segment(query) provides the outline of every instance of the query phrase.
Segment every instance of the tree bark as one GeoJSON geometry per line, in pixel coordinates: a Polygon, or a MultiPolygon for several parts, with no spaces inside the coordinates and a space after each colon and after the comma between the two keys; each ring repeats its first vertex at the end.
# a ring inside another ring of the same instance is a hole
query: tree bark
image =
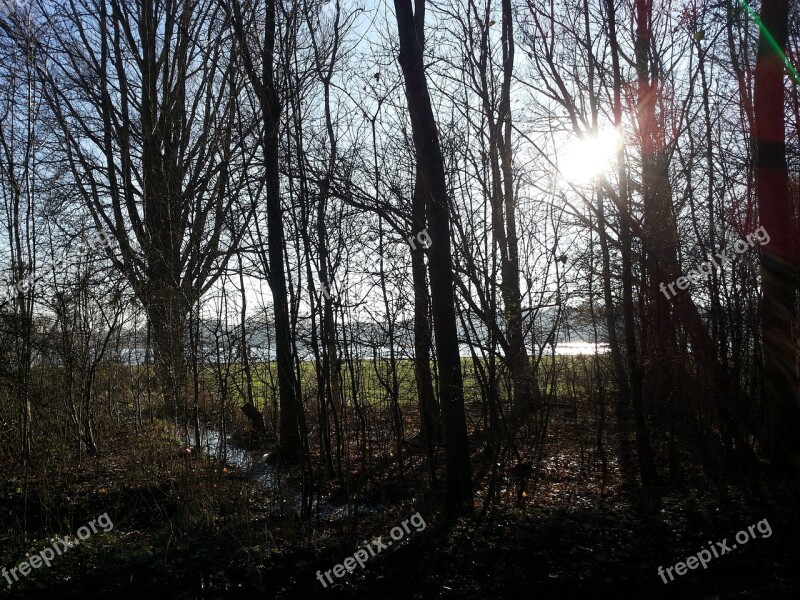
{"type": "MultiPolygon", "coordinates": [[[[432,334],[429,315],[430,311],[430,297],[425,262],[425,249],[419,244],[415,244],[411,249],[412,277],[414,289],[414,363],[421,424],[421,434],[428,449],[429,467],[432,480],[435,480],[435,465],[433,461],[436,442],[442,440],[442,429],[439,404],[434,392],[431,364],[432,334]]],[[[415,233],[424,230],[426,218],[424,191],[419,168],[415,176],[414,194],[412,200],[412,220],[415,233]]]]}
{"type": "Polygon", "coordinates": [[[756,182],[760,224],[770,235],[770,243],[764,246],[761,270],[763,298],[762,303],[762,325],[765,390],[770,426],[771,460],[780,473],[797,476],[800,472],[800,402],[793,335],[797,322],[796,306],[798,275],[797,228],[790,196],[787,170],[784,103],[784,54],[786,47],[789,13],[787,0],[763,0],[761,16],[762,25],[754,85],[755,143],[757,165],[756,182]],[[775,46],[769,39],[771,33],[775,46]]]}
{"type": "Polygon", "coordinates": [[[457,334],[455,303],[454,276],[450,243],[450,207],[443,158],[426,78],[423,59],[425,0],[415,0],[413,9],[411,0],[394,0],[400,42],[399,63],[402,68],[415,148],[425,197],[430,236],[432,240],[429,265],[435,341],[440,378],[440,395],[442,409],[446,472],[446,495],[445,512],[450,516],[466,515],[473,511],[473,495],[469,448],[465,415],[462,376],[457,334]]]}
{"type": "MultiPolygon", "coordinates": [[[[643,409],[643,373],[638,348],[636,333],[633,292],[633,273],[632,236],[629,224],[630,218],[628,173],[623,150],[618,151],[620,198],[620,237],[622,270],[623,317],[627,360],[630,373],[630,395],[634,416],[634,427],[640,475],[643,484],[648,485],[657,479],[657,472],[651,447],[643,409]]],[[[621,89],[622,85],[618,41],[616,30],[616,16],[613,0],[607,0],[607,7],[609,18],[609,34],[611,46],[614,75],[614,108],[615,126],[620,128],[622,121],[621,89]]]]}
{"type": "MultiPolygon", "coordinates": [[[[724,444],[737,452],[750,453],[741,433],[741,416],[738,399],[732,392],[728,373],[720,360],[714,343],[693,300],[687,290],[679,290],[672,301],[674,308],[659,290],[659,283],[676,281],[681,274],[678,259],[678,228],[672,208],[671,187],[669,176],[669,153],[664,137],[664,123],[657,120],[656,105],[660,92],[651,52],[652,28],[652,0],[636,0],[635,9],[636,38],[635,43],[635,55],[638,80],[638,96],[637,117],[642,159],[642,198],[644,206],[644,223],[642,229],[647,280],[645,286],[651,316],[643,315],[643,326],[648,326],[648,318],[652,321],[655,337],[652,347],[644,350],[645,364],[652,366],[649,374],[656,385],[656,394],[665,399],[669,388],[675,385],[673,369],[678,367],[675,319],[672,318],[672,311],[688,334],[696,361],[710,376],[709,394],[711,403],[721,418],[724,444]]],[[[643,417],[635,407],[637,421],[643,417]]]]}
{"type": "Polygon", "coordinates": [[[488,124],[489,144],[489,155],[492,183],[490,195],[492,217],[491,222],[494,243],[499,252],[501,278],[500,289],[504,307],[508,345],[506,361],[512,378],[512,411],[515,418],[522,419],[527,416],[530,406],[539,400],[539,393],[525,345],[522,313],[519,266],[519,249],[516,221],[516,198],[514,190],[512,138],[513,127],[510,96],[515,52],[512,9],[510,0],[501,0],[502,18],[501,41],[503,63],[499,102],[495,113],[489,74],[490,69],[489,24],[483,26],[481,38],[479,71],[483,109],[488,124]]]}
{"type": "Polygon", "coordinates": [[[250,48],[250,39],[246,32],[240,3],[236,0],[222,5],[230,16],[242,56],[244,69],[256,93],[263,118],[261,141],[265,164],[265,189],[266,201],[268,282],[273,301],[279,396],[279,441],[282,458],[292,461],[300,460],[305,446],[305,419],[294,367],[288,294],[284,258],[285,240],[280,185],[280,124],[282,107],[275,78],[275,61],[277,26],[277,0],[265,0],[263,47],[259,47],[261,64],[259,65],[250,48]]]}

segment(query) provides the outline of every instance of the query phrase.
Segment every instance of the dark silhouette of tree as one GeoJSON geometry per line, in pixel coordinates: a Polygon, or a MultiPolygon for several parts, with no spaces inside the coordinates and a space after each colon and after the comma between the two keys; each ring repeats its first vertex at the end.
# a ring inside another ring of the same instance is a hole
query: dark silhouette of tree
{"type": "Polygon", "coordinates": [[[263,7],[264,15],[263,25],[257,18],[259,5],[245,7],[237,0],[223,3],[238,41],[237,48],[241,53],[243,69],[256,96],[260,110],[259,120],[260,142],[263,155],[265,187],[265,210],[267,225],[267,258],[265,266],[268,272],[268,283],[272,293],[275,325],[276,360],[280,401],[280,447],[285,459],[297,460],[304,450],[305,420],[295,369],[286,274],[284,262],[285,240],[280,175],[280,160],[281,118],[283,111],[283,103],[276,79],[276,57],[280,49],[276,48],[279,0],[265,0],[263,7]]]}
{"type": "Polygon", "coordinates": [[[439,374],[441,404],[446,463],[446,512],[452,516],[467,514],[473,511],[473,495],[464,405],[463,384],[457,334],[454,276],[450,243],[450,206],[443,157],[427,84],[424,63],[425,0],[398,0],[394,1],[400,43],[399,60],[405,83],[405,91],[422,188],[425,198],[429,232],[432,242],[429,254],[429,265],[434,332],[439,374]]]}
{"type": "Polygon", "coordinates": [[[798,231],[795,209],[790,195],[786,155],[784,63],[789,17],[789,0],[763,0],[761,11],[762,24],[754,82],[754,136],[757,168],[755,173],[760,225],[765,228],[772,240],[764,248],[761,268],[763,297],[762,304],[762,324],[765,395],[769,413],[769,435],[771,459],[780,473],[796,475],[800,473],[800,395],[797,369],[795,332],[797,324],[796,308],[798,285],[798,231]]]}
{"type": "Polygon", "coordinates": [[[105,251],[115,267],[125,276],[146,310],[152,327],[156,373],[169,414],[185,409],[187,374],[186,355],[187,319],[190,309],[221,275],[252,215],[252,207],[238,205],[238,177],[233,175],[250,160],[243,150],[244,139],[233,136],[237,94],[240,87],[236,53],[220,27],[222,15],[214,0],[165,5],[155,0],[97,3],[97,11],[85,16],[82,4],[71,0],[58,5],[64,14],[63,26],[56,28],[46,54],[48,61],[40,63],[45,97],[55,116],[74,182],[97,228],[107,230],[117,242],[105,251]]]}

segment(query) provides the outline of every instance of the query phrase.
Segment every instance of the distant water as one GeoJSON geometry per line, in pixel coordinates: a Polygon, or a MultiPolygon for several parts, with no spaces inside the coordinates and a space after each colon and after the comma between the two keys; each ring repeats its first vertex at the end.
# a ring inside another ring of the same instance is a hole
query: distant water
{"type": "MultiPolygon", "coordinates": [[[[555,347],[555,354],[562,356],[574,356],[598,354],[605,354],[609,352],[609,347],[607,343],[600,343],[596,344],[582,341],[575,342],[558,342],[555,347]]],[[[118,359],[125,364],[132,365],[140,365],[145,363],[145,350],[140,348],[124,348],[119,351],[118,359]]],[[[390,358],[390,348],[383,346],[375,348],[365,346],[361,344],[355,344],[356,354],[360,359],[370,359],[374,356],[380,358],[390,358]]],[[[275,360],[275,353],[273,348],[251,346],[251,356],[252,362],[263,362],[275,360]]],[[[207,364],[214,363],[218,356],[224,359],[226,355],[222,349],[216,351],[211,348],[202,348],[201,353],[201,362],[207,364]]],[[[395,348],[395,357],[399,359],[413,358],[413,347],[408,344],[398,344],[395,348]]],[[[461,357],[468,358],[472,356],[469,347],[465,344],[458,344],[461,357]]],[[[310,360],[314,357],[310,352],[300,349],[301,360],[310,360]]],[[[548,346],[545,351],[545,355],[552,353],[552,346],[548,346]]],[[[233,358],[234,362],[239,362],[238,353],[233,358]]],[[[150,356],[151,363],[153,359],[151,351],[150,356]]]]}
{"type": "MultiPolygon", "coordinates": [[[[610,351],[608,343],[600,343],[596,344],[587,342],[561,342],[556,345],[555,350],[555,355],[575,356],[582,355],[605,354],[610,351]]],[[[552,352],[552,346],[549,350],[552,352]]]]}
{"type": "MultiPolygon", "coordinates": [[[[560,342],[555,345],[555,355],[574,356],[598,354],[605,354],[610,351],[607,343],[600,343],[596,344],[588,342],[580,341],[576,342],[560,342]]],[[[380,347],[374,349],[356,345],[359,357],[367,359],[374,357],[383,358],[390,358],[390,352],[389,347],[380,347]]],[[[274,351],[261,348],[252,348],[251,356],[257,361],[274,360],[275,356],[274,351]]],[[[413,348],[403,345],[398,345],[395,349],[395,357],[399,359],[413,358],[413,348]]],[[[472,355],[468,345],[459,343],[459,352],[461,357],[469,359],[472,355]]],[[[545,351],[545,355],[552,353],[552,346],[548,346],[545,351]]],[[[307,360],[313,359],[310,353],[302,357],[307,360]]]]}

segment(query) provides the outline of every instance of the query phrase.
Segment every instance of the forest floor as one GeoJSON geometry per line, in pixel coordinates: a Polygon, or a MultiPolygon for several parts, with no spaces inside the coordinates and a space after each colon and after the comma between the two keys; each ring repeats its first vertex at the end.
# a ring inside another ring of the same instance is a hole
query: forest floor
{"type": "MultiPolygon", "coordinates": [[[[273,494],[213,460],[183,458],[179,447],[155,433],[121,436],[113,451],[83,461],[82,467],[34,475],[27,483],[28,499],[21,494],[23,482],[15,475],[0,483],[0,567],[12,568],[28,555],[52,544],[45,532],[67,534],[106,511],[115,525],[109,533],[99,532],[9,588],[0,577],[0,597],[49,598],[159,597],[186,598],[730,598],[775,599],[800,597],[800,517],[797,485],[771,482],[760,476],[727,481],[708,478],[696,469],[646,490],[628,479],[613,449],[611,432],[605,476],[596,452],[581,446],[562,417],[549,427],[548,450],[520,505],[513,480],[506,478],[498,484],[499,505],[473,517],[447,523],[436,514],[440,498],[426,494],[425,469],[409,468],[401,475],[390,462],[360,475],[360,503],[368,508],[356,517],[343,508],[313,521],[300,522],[293,509],[277,510],[273,494]],[[342,562],[370,539],[390,540],[389,531],[420,510],[427,527],[411,530],[398,542],[324,588],[316,576],[342,562]],[[733,545],[736,533],[765,520],[772,533],[765,538],[767,525],[745,544],[665,584],[657,571],[683,561],[717,541],[733,545]],[[30,534],[24,540],[19,533],[24,525],[30,534]]],[[[478,499],[485,497],[490,471],[478,437],[472,437],[473,463],[478,499]]],[[[408,463],[421,465],[424,452],[418,448],[408,463]]],[[[326,488],[336,497],[335,483],[326,488]]]]}

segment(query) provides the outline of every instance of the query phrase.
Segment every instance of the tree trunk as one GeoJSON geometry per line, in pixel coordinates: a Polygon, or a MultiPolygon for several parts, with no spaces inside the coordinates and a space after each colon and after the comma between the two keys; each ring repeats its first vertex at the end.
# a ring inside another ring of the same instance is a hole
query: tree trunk
{"type": "Polygon", "coordinates": [[[789,191],[786,156],[784,100],[784,62],[789,14],[787,0],[765,0],[762,5],[761,20],[763,24],[759,44],[754,89],[756,168],[756,182],[760,224],[770,235],[770,243],[764,247],[761,271],[763,296],[762,315],[763,356],[766,399],[769,411],[771,460],[780,473],[797,476],[800,469],[800,403],[793,332],[796,325],[796,297],[798,277],[797,229],[789,191]]]}
{"type": "MultiPolygon", "coordinates": [[[[712,405],[718,413],[722,423],[723,443],[737,452],[749,453],[742,436],[738,398],[732,392],[728,374],[721,362],[712,339],[688,291],[680,289],[673,299],[674,310],[659,289],[659,283],[676,281],[680,275],[680,266],[678,262],[678,230],[671,204],[671,187],[669,177],[669,156],[664,138],[664,125],[656,120],[656,101],[660,93],[657,78],[652,74],[651,39],[652,2],[645,0],[636,0],[636,31],[635,54],[638,79],[638,100],[637,113],[642,159],[642,197],[644,208],[643,238],[647,276],[646,290],[655,337],[652,348],[645,352],[646,364],[652,365],[652,376],[657,385],[656,392],[663,398],[675,383],[674,370],[678,365],[675,322],[672,311],[688,334],[696,363],[710,374],[709,394],[712,405]]],[[[646,327],[648,316],[643,316],[643,322],[646,327]]]]}
{"type": "MultiPolygon", "coordinates": [[[[431,364],[432,333],[429,315],[430,307],[430,298],[425,267],[425,251],[420,244],[415,244],[411,249],[412,277],[414,289],[414,356],[415,377],[418,396],[422,437],[425,441],[428,451],[429,467],[432,480],[435,480],[435,466],[434,461],[435,443],[442,440],[442,430],[439,404],[434,392],[431,364]]],[[[420,172],[417,170],[412,201],[412,218],[414,231],[418,233],[425,228],[425,200],[420,172]]]]}
{"type": "Polygon", "coordinates": [[[304,415],[299,396],[293,361],[288,296],[284,263],[284,250],[285,242],[280,190],[280,172],[279,165],[281,108],[274,77],[274,58],[276,34],[276,0],[268,0],[266,4],[265,46],[263,75],[264,79],[261,88],[261,105],[264,121],[263,145],[265,160],[267,235],[269,265],[268,281],[273,300],[276,342],[276,364],[278,372],[278,380],[280,409],[279,432],[281,453],[285,459],[296,460],[302,456],[305,427],[304,415]]]}
{"type": "MultiPolygon", "coordinates": [[[[623,149],[619,149],[618,156],[620,196],[620,239],[622,264],[623,317],[627,358],[630,375],[630,394],[634,415],[634,427],[640,475],[643,484],[648,485],[658,478],[643,410],[643,376],[636,336],[633,290],[633,274],[632,237],[629,221],[631,217],[629,208],[628,175],[623,149]]],[[[609,36],[611,45],[614,74],[614,106],[615,126],[620,127],[622,120],[621,87],[621,72],[619,62],[619,50],[616,29],[616,16],[613,0],[607,0],[607,8],[609,17],[609,36]]]]}
{"type": "Polygon", "coordinates": [[[511,0],[502,0],[502,29],[501,38],[503,49],[503,77],[499,120],[502,125],[502,137],[499,146],[503,184],[503,202],[502,207],[505,219],[505,243],[507,251],[502,267],[505,311],[507,320],[511,370],[513,375],[514,397],[513,411],[516,418],[526,417],[532,402],[539,404],[539,390],[533,375],[524,340],[520,284],[518,238],[516,224],[516,205],[513,176],[512,143],[512,120],[510,94],[514,63],[514,47],[513,20],[511,0]]]}
{"type": "Polygon", "coordinates": [[[159,291],[149,295],[146,305],[152,326],[155,369],[155,374],[164,402],[165,413],[168,417],[177,418],[180,409],[185,406],[187,377],[187,367],[184,351],[185,328],[189,309],[188,305],[181,296],[180,292],[164,284],[159,291]]]}
{"type": "Polygon", "coordinates": [[[515,418],[522,419],[528,414],[530,405],[539,400],[539,391],[534,378],[524,339],[520,284],[518,238],[516,228],[516,207],[513,172],[512,133],[513,127],[511,111],[510,93],[514,66],[514,55],[513,18],[510,0],[502,0],[502,24],[501,39],[503,63],[499,102],[496,114],[491,93],[493,88],[489,80],[489,24],[485,25],[482,32],[480,54],[481,95],[489,133],[489,158],[491,166],[492,183],[490,196],[492,212],[492,233],[494,242],[499,252],[501,279],[500,289],[503,302],[508,343],[507,362],[512,379],[512,411],[515,418]]]}
{"type": "Polygon", "coordinates": [[[467,434],[460,355],[458,346],[453,266],[450,244],[450,207],[443,158],[424,69],[423,57],[425,0],[416,0],[413,9],[411,0],[394,0],[400,42],[399,63],[402,68],[415,148],[425,197],[430,236],[432,240],[429,265],[435,341],[440,377],[440,390],[445,448],[446,480],[446,497],[445,512],[450,516],[466,515],[473,511],[473,498],[469,446],[467,434]]]}

